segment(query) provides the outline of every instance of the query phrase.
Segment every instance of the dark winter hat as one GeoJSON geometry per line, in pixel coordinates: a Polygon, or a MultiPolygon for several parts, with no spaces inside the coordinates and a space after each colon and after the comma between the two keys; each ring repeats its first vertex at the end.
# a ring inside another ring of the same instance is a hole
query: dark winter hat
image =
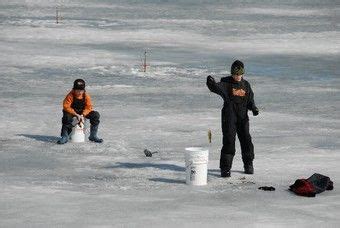
{"type": "Polygon", "coordinates": [[[243,75],[245,71],[244,70],[244,65],[241,61],[237,60],[232,64],[231,69],[231,74],[234,75],[243,75]]]}
{"type": "Polygon", "coordinates": [[[76,79],[74,82],[73,89],[76,90],[85,90],[85,81],[82,79],[76,79]]]}

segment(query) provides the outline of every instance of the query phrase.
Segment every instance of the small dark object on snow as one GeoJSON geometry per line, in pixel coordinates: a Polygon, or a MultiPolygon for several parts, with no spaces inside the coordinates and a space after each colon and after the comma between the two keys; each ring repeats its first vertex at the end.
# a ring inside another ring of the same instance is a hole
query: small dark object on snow
{"type": "Polygon", "coordinates": [[[158,153],[158,151],[152,152],[150,150],[146,149],[145,148],[144,153],[146,156],[147,157],[152,157],[153,154],[158,153]]]}
{"type": "Polygon", "coordinates": [[[275,191],[275,188],[271,186],[261,186],[263,187],[259,187],[258,189],[266,191],[275,191]]]}
{"type": "Polygon", "coordinates": [[[315,197],[315,195],[322,192],[326,190],[333,190],[333,183],[330,179],[329,177],[316,173],[307,179],[300,179],[296,180],[294,184],[290,186],[289,190],[292,191],[298,195],[302,196],[311,197],[315,197]]]}

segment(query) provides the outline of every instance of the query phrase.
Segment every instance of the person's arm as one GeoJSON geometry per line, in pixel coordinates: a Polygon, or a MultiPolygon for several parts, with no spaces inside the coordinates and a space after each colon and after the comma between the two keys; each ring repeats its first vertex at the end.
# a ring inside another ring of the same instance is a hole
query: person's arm
{"type": "Polygon", "coordinates": [[[255,104],[254,98],[254,94],[249,83],[248,82],[249,93],[249,97],[248,101],[247,108],[252,111],[254,116],[257,116],[259,113],[259,111],[255,104]]]}
{"type": "Polygon", "coordinates": [[[73,96],[71,91],[65,98],[63,102],[63,110],[66,111],[66,112],[76,116],[77,114],[73,108],[71,106],[73,102],[73,96]]]}
{"type": "Polygon", "coordinates": [[[209,75],[207,78],[207,80],[206,84],[210,91],[219,95],[226,101],[228,97],[228,95],[223,88],[223,82],[216,82],[214,78],[213,77],[209,75]]]}
{"type": "Polygon", "coordinates": [[[85,103],[85,107],[83,113],[84,118],[86,116],[92,111],[93,111],[93,107],[92,105],[91,98],[86,92],[85,103]]]}

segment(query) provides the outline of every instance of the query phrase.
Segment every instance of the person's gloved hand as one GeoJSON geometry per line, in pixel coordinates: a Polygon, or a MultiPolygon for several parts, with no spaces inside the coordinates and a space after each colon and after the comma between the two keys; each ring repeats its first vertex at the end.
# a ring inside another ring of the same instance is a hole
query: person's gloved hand
{"type": "Polygon", "coordinates": [[[256,109],[252,110],[253,114],[253,116],[257,116],[259,113],[259,112],[258,108],[254,108],[256,109]]]}
{"type": "Polygon", "coordinates": [[[76,114],[75,115],[77,119],[79,123],[80,122],[83,120],[83,119],[82,115],[76,114]]]}
{"type": "Polygon", "coordinates": [[[85,123],[85,119],[83,115],[81,115],[81,118],[80,123],[85,123]]]}
{"type": "Polygon", "coordinates": [[[71,124],[73,127],[77,125],[79,122],[76,116],[75,115],[72,119],[72,123],[71,124]]]}
{"type": "Polygon", "coordinates": [[[216,83],[214,78],[210,75],[208,75],[207,78],[207,84],[215,84],[216,83]]]}

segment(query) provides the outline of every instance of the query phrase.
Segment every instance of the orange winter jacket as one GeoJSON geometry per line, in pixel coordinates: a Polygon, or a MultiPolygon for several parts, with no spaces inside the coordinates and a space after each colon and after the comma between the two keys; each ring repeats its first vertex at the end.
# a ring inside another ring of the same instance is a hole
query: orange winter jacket
{"type": "MultiPolygon", "coordinates": [[[[63,102],[63,110],[73,115],[75,115],[77,114],[75,110],[71,107],[74,99],[74,97],[77,99],[83,99],[84,94],[78,97],[75,97],[76,96],[74,92],[74,90],[71,90],[65,98],[63,102]]],[[[83,116],[87,116],[93,109],[91,101],[91,99],[88,93],[84,93],[85,95],[85,104],[84,109],[82,114],[83,116]]]]}

